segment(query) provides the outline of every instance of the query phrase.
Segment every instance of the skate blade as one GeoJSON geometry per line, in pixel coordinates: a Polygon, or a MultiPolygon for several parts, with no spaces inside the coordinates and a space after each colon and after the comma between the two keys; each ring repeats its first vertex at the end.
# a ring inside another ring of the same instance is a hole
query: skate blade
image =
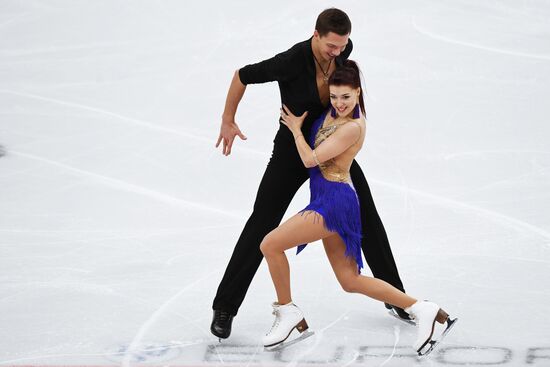
{"type": "Polygon", "coordinates": [[[430,354],[435,348],[445,337],[450,331],[458,320],[458,318],[454,318],[456,319],[448,319],[446,328],[443,331],[437,340],[432,340],[425,345],[425,347],[418,351],[418,356],[420,357],[424,357],[430,354]]]}
{"type": "Polygon", "coordinates": [[[265,352],[266,351],[273,351],[273,352],[281,350],[287,348],[304,340],[308,338],[313,335],[314,335],[314,331],[307,331],[307,330],[300,334],[300,336],[295,339],[288,341],[288,339],[280,343],[270,347],[264,347],[265,352]]]}
{"type": "Polygon", "coordinates": [[[387,312],[394,317],[401,321],[413,326],[416,326],[416,324],[414,320],[409,320],[401,318],[393,308],[387,312]]]}

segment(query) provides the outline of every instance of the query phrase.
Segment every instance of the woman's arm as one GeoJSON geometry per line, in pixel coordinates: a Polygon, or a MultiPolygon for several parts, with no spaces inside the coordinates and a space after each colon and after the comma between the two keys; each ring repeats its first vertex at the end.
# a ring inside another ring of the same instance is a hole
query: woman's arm
{"type": "Polygon", "coordinates": [[[361,127],[358,121],[352,121],[342,126],[313,150],[306,141],[301,132],[301,127],[307,114],[307,110],[302,116],[296,116],[292,114],[284,104],[281,113],[282,123],[286,125],[291,131],[295,139],[298,152],[306,168],[313,167],[330,159],[339,155],[356,142],[357,142],[361,135],[361,127]]]}
{"type": "Polygon", "coordinates": [[[296,134],[293,130],[298,152],[306,168],[310,168],[329,160],[339,155],[348,149],[352,145],[357,142],[361,135],[361,128],[358,122],[352,121],[340,127],[335,132],[325,140],[316,148],[313,151],[299,130],[296,134]]]}

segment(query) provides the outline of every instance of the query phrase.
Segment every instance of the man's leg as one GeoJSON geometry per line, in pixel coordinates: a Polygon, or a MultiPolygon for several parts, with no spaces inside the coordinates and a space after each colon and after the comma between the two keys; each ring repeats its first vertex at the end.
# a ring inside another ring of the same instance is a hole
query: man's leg
{"type": "Polygon", "coordinates": [[[213,309],[226,311],[233,315],[236,315],[254,276],[263,258],[259,246],[265,235],[278,226],[284,214],[296,192],[308,177],[307,171],[301,162],[296,162],[297,152],[294,156],[292,149],[279,149],[285,153],[274,153],[269,163],[259,186],[253,211],[244,228],[236,245],[219,287],[213,303],[213,309]]]}
{"type": "MultiPolygon", "coordinates": [[[[359,198],[361,212],[363,236],[362,243],[362,249],[369,267],[372,272],[374,277],[384,280],[400,290],[405,292],[390,246],[385,229],[376,209],[369,186],[363,173],[358,163],[354,160],[350,169],[351,178],[359,198]]],[[[400,309],[395,309],[402,317],[407,315],[400,309]]]]}

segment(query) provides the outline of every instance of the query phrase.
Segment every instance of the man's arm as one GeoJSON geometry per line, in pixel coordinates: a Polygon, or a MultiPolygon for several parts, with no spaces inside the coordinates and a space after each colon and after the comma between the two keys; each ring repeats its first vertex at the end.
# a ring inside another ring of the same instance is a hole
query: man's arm
{"type": "Polygon", "coordinates": [[[239,75],[238,69],[234,74],[226,99],[224,111],[222,115],[222,121],[220,129],[220,133],[216,145],[216,149],[223,139],[223,147],[222,152],[226,157],[230,154],[234,139],[238,135],[242,140],[246,140],[247,138],[240,130],[235,121],[235,117],[238,106],[244,94],[246,87],[241,81],[239,75]]]}
{"type": "Polygon", "coordinates": [[[291,78],[300,72],[300,59],[302,46],[300,42],[289,49],[270,58],[254,64],[247,65],[239,70],[239,76],[242,83],[246,85],[277,81],[281,82],[291,78]]]}
{"type": "Polygon", "coordinates": [[[251,84],[263,83],[273,81],[280,81],[290,77],[296,72],[296,58],[298,54],[299,48],[297,44],[294,47],[271,58],[257,63],[248,65],[236,71],[233,77],[227,96],[224,111],[222,117],[222,122],[216,148],[223,139],[223,148],[222,153],[227,156],[231,153],[231,149],[235,138],[237,135],[243,140],[248,139],[243,135],[235,121],[235,117],[237,109],[246,89],[246,85],[251,84]]]}

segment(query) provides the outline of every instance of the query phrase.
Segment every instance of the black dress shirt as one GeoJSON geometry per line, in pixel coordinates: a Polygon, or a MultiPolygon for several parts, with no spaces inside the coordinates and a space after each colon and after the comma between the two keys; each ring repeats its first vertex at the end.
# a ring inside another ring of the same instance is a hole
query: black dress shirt
{"type": "MultiPolygon", "coordinates": [[[[309,136],[312,124],[326,109],[329,105],[323,105],[320,99],[316,79],[316,67],[311,46],[312,37],[308,39],[298,43],[286,51],[278,54],[271,58],[254,64],[247,65],[239,70],[240,81],[245,85],[277,81],[279,86],[281,103],[286,105],[294,115],[300,116],[307,110],[308,114],[301,129],[305,137],[309,136]]],[[[335,60],[337,67],[342,65],[349,56],[353,48],[353,45],[350,38],[346,47],[335,60]]],[[[277,134],[276,142],[278,138],[288,141],[293,140],[292,135],[288,128],[284,125],[277,134]]]]}

